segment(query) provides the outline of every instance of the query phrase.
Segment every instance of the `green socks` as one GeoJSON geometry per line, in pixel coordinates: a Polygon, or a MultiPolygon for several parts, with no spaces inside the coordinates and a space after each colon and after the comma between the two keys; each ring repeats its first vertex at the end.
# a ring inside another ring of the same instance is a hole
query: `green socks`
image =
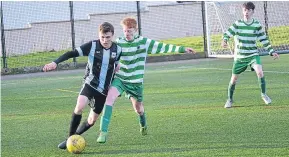
{"type": "Polygon", "coordinates": [[[235,85],[237,84],[233,84],[229,83],[228,90],[228,99],[232,100],[235,88],[235,85]]]}
{"type": "Polygon", "coordinates": [[[265,79],[263,76],[262,78],[258,78],[261,89],[261,91],[264,95],[266,92],[266,86],[265,79]]]}
{"type": "Polygon", "coordinates": [[[144,112],[143,115],[139,115],[139,120],[141,127],[145,127],[146,125],[146,117],[144,112]]]}
{"type": "Polygon", "coordinates": [[[100,126],[100,130],[103,132],[107,132],[108,130],[108,125],[109,125],[112,113],[112,106],[106,105],[105,105],[103,110],[103,114],[101,118],[100,126]]]}
{"type": "MultiPolygon", "coordinates": [[[[229,83],[228,90],[228,99],[232,100],[233,98],[234,91],[235,89],[235,85],[237,84],[233,84],[229,83]]],[[[266,92],[266,86],[265,79],[263,76],[262,78],[258,78],[261,89],[261,91],[264,95],[266,92]]]]}

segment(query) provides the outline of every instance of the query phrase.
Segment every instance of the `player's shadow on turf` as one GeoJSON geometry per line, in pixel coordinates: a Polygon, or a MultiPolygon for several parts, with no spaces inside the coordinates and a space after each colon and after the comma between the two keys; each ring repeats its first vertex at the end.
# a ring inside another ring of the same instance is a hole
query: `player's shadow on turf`
{"type": "Polygon", "coordinates": [[[96,155],[94,154],[101,155],[99,154],[104,155],[131,155],[143,153],[143,154],[150,153],[161,153],[166,152],[164,153],[171,152],[181,152],[190,151],[193,149],[191,148],[160,148],[156,149],[151,149],[147,150],[149,149],[139,150],[111,150],[107,151],[91,152],[84,152],[81,154],[92,154],[96,155]]]}
{"type": "MultiPolygon", "coordinates": [[[[140,153],[144,156],[148,154],[157,153],[168,153],[187,152],[193,151],[208,150],[223,150],[224,148],[225,147],[219,146],[211,146],[200,148],[201,147],[196,147],[190,146],[192,147],[184,148],[163,148],[149,149],[139,150],[141,149],[125,150],[110,150],[106,151],[90,152],[84,152],[80,154],[97,155],[121,155],[132,156],[139,155],[140,153]]],[[[256,144],[255,143],[251,144],[247,144],[240,146],[238,141],[235,143],[239,145],[233,145],[225,148],[244,149],[269,148],[286,148],[286,146],[273,146],[273,147],[270,145],[262,145],[256,146],[256,144]]]]}
{"type": "MultiPolygon", "coordinates": [[[[230,108],[244,108],[257,107],[262,107],[262,106],[266,107],[269,105],[259,104],[255,104],[251,105],[234,105],[230,108]]],[[[230,109],[229,107],[228,109],[230,109]]]]}

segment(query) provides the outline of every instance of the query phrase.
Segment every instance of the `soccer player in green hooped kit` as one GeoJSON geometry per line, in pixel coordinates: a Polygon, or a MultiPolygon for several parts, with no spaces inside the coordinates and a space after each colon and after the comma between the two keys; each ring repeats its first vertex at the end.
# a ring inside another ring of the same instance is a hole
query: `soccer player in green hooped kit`
{"type": "Polygon", "coordinates": [[[233,95],[238,76],[240,74],[246,70],[248,66],[254,69],[257,75],[260,84],[261,90],[261,97],[264,101],[266,105],[271,103],[271,99],[267,96],[266,91],[266,85],[261,63],[260,57],[258,51],[256,43],[258,39],[262,43],[265,48],[274,59],[279,58],[279,54],[275,53],[266,35],[262,29],[260,22],[252,18],[254,13],[255,5],[251,2],[247,2],[242,5],[243,19],[236,21],[233,25],[229,27],[228,31],[224,33],[222,44],[223,47],[228,47],[227,42],[229,38],[234,36],[235,45],[234,56],[234,60],[231,79],[228,88],[228,99],[225,104],[224,108],[231,108],[233,101],[233,95]]]}
{"type": "Polygon", "coordinates": [[[124,37],[117,38],[116,42],[122,49],[122,54],[120,58],[119,66],[119,70],[117,71],[108,93],[103,112],[100,125],[100,134],[96,142],[105,143],[107,138],[108,128],[112,113],[112,107],[118,96],[125,92],[130,99],[136,113],[139,115],[140,131],[142,135],[147,135],[147,127],[145,114],[143,102],[143,79],[144,75],[145,65],[146,58],[148,53],[153,53],[151,54],[159,53],[180,52],[195,53],[194,49],[162,43],[137,35],[137,23],[135,19],[127,17],[129,18],[124,18],[121,22],[123,29],[124,37]]]}

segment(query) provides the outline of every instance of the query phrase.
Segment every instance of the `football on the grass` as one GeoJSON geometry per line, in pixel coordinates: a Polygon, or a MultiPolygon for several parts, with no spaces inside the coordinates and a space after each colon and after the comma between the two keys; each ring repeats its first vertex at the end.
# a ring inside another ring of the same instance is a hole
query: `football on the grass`
{"type": "Polygon", "coordinates": [[[70,136],[67,140],[67,150],[71,153],[77,154],[81,153],[84,149],[86,145],[86,143],[83,137],[79,135],[74,135],[70,136]]]}

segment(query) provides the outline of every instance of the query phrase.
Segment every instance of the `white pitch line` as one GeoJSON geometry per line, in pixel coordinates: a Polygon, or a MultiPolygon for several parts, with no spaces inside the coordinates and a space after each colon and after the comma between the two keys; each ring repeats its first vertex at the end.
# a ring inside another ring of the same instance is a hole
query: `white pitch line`
{"type": "Polygon", "coordinates": [[[79,94],[79,92],[72,91],[68,90],[60,89],[55,89],[58,91],[66,92],[75,93],[79,94]]]}
{"type": "Polygon", "coordinates": [[[20,84],[18,82],[15,82],[11,83],[1,83],[1,87],[3,84],[4,86],[7,85],[20,84]]]}
{"type": "MultiPolygon", "coordinates": [[[[233,69],[218,68],[197,68],[189,66],[184,66],[180,67],[177,68],[181,69],[194,69],[209,70],[215,70],[226,71],[230,71],[233,69]]],[[[289,74],[289,72],[274,71],[262,71],[268,73],[285,74],[289,74]]],[[[245,71],[249,71],[251,70],[247,70],[245,71]]]]}
{"type": "MultiPolygon", "coordinates": [[[[77,78],[81,78],[81,76],[67,76],[69,77],[64,77],[50,78],[41,78],[42,80],[45,79],[47,81],[62,80],[73,79],[77,78]]],[[[4,81],[1,81],[1,86],[17,84],[22,83],[25,81],[27,81],[30,83],[38,82],[40,80],[38,79],[30,80],[26,79],[23,81],[24,80],[20,80],[19,82],[14,81],[16,82],[2,83],[4,81]]]]}

